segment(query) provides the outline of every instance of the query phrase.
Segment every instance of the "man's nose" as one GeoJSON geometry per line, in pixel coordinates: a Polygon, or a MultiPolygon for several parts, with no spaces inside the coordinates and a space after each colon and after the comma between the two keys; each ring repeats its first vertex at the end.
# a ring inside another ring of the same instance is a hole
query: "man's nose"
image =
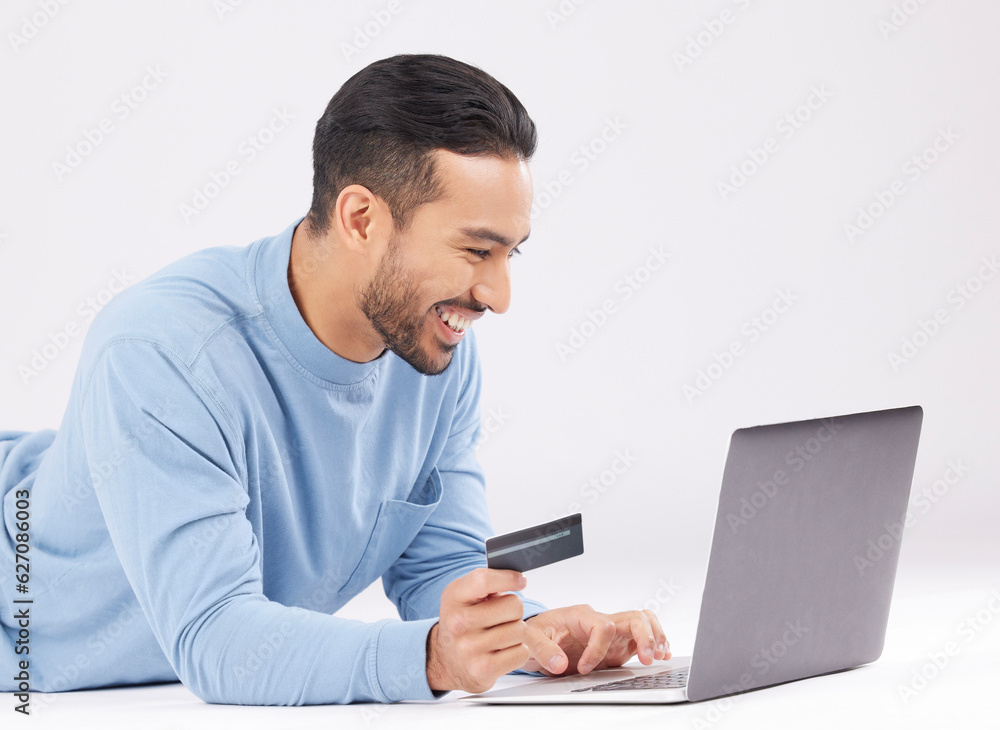
{"type": "Polygon", "coordinates": [[[510,262],[508,257],[504,256],[492,261],[486,266],[482,267],[482,273],[477,283],[473,286],[472,293],[476,300],[487,306],[490,310],[497,314],[504,314],[509,307],[510,299],[510,262]]]}

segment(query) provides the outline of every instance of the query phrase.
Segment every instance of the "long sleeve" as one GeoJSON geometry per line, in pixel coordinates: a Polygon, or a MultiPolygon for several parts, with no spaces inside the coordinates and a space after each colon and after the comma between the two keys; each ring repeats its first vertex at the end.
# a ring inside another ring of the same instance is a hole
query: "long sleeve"
{"type": "MultiPolygon", "coordinates": [[[[403,554],[382,578],[386,595],[393,601],[404,619],[421,619],[439,615],[441,593],[450,582],[477,568],[486,566],[485,539],[494,535],[488,513],[484,474],[475,454],[480,428],[480,403],[481,375],[474,336],[470,331],[462,358],[452,363],[452,367],[461,367],[461,387],[452,428],[436,468],[441,481],[442,498],[431,516],[403,554]]],[[[526,618],[546,610],[545,605],[519,594],[523,600],[526,618]]]]}
{"type": "Polygon", "coordinates": [[[82,414],[88,463],[114,465],[104,470],[95,491],[116,553],[142,610],[171,666],[184,684],[203,700],[219,703],[280,705],[434,698],[425,678],[425,638],[435,620],[358,622],[268,601],[263,592],[260,547],[245,512],[248,502],[243,448],[234,418],[181,360],[161,345],[137,339],[114,341],[100,354],[85,386],[82,414]]]}

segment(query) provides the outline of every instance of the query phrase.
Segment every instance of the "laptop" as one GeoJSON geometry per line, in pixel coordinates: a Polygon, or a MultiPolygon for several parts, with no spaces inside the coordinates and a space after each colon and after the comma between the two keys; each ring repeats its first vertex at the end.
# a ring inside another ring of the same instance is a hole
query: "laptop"
{"type": "Polygon", "coordinates": [[[856,667],[876,660],[882,652],[922,420],[921,406],[893,409],[739,429],[731,437],[692,656],[642,666],[597,670],[587,675],[545,678],[528,684],[460,697],[464,701],[495,704],[668,703],[706,700],[856,667]]]}

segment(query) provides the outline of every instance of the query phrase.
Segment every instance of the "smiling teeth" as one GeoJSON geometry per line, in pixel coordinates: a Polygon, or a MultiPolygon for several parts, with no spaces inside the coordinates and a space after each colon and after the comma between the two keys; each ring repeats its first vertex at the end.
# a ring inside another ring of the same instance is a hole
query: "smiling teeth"
{"type": "Polygon", "coordinates": [[[465,318],[454,312],[443,312],[440,308],[436,307],[436,312],[440,318],[454,331],[460,333],[468,329],[472,324],[472,320],[465,318]]]}

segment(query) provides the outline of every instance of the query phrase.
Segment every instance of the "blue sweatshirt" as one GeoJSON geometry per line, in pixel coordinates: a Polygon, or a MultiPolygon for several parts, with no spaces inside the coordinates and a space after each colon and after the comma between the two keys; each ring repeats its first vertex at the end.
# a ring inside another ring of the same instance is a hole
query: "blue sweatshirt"
{"type": "MultiPolygon", "coordinates": [[[[484,540],[491,535],[482,471],[473,453],[480,425],[480,372],[474,335],[469,331],[443,375],[424,377],[389,351],[368,364],[346,361],[321,344],[301,317],[287,284],[290,245],[297,221],[280,234],[242,247],[216,247],[191,254],[122,292],[102,310],[89,329],[65,414],[58,431],[0,431],[0,491],[5,529],[0,536],[0,690],[13,691],[11,669],[28,659],[32,691],[52,691],[179,679],[206,702],[281,705],[434,699],[425,672],[427,635],[438,614],[442,590],[453,580],[485,564],[484,540]],[[379,577],[402,620],[355,621],[330,615],[379,577]],[[21,497],[29,500],[27,594],[16,590],[17,507],[21,497]],[[18,644],[20,624],[28,609],[30,640],[18,644]]],[[[525,618],[546,608],[524,598],[525,618]]]]}

